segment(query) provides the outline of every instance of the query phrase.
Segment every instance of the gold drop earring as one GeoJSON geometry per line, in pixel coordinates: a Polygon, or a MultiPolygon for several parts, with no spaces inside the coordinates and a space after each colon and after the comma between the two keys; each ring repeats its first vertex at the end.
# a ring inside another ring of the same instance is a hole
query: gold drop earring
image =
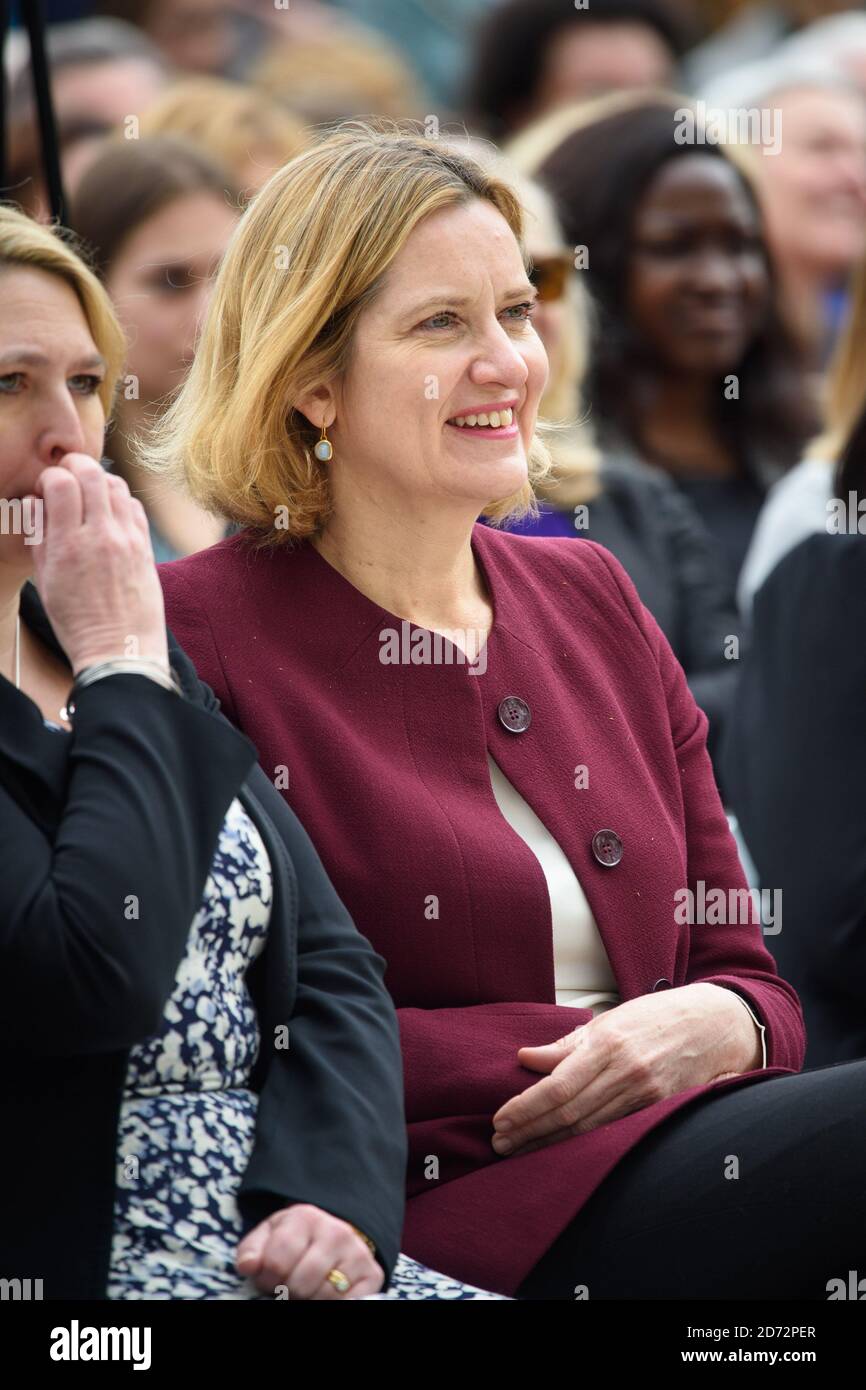
{"type": "Polygon", "coordinates": [[[331,443],[328,439],[324,423],[322,426],[320,439],[316,444],[314,448],[314,452],[317,459],[324,462],[329,461],[333,455],[333,448],[331,443]]]}

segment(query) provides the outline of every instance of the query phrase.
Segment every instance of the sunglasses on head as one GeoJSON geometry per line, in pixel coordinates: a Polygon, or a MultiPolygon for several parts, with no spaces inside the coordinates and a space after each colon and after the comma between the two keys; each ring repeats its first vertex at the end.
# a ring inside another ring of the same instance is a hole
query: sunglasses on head
{"type": "Polygon", "coordinates": [[[541,257],[535,260],[528,273],[528,278],[538,291],[539,301],[552,301],[561,298],[565,291],[569,276],[573,267],[571,258],[567,253],[549,257],[541,257]]]}

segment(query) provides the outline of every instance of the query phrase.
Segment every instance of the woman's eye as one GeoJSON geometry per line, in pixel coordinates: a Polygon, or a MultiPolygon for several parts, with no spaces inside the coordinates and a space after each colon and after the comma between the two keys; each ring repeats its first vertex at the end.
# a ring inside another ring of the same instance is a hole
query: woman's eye
{"type": "MultiPolygon", "coordinates": [[[[97,393],[103,381],[102,377],[94,374],[82,373],[69,377],[69,383],[77,393],[85,395],[92,395],[97,393]]],[[[0,376],[0,393],[11,394],[17,393],[15,384],[23,380],[23,373],[18,372],[0,376]]]]}
{"type": "Polygon", "coordinates": [[[91,395],[96,393],[102,383],[102,378],[98,376],[90,374],[80,374],[70,378],[70,382],[78,382],[85,383],[82,394],[91,395]]]}
{"type": "Polygon", "coordinates": [[[504,311],[507,316],[513,316],[517,322],[527,322],[531,320],[535,309],[535,301],[527,301],[517,305],[512,306],[504,311]]]}
{"type": "Polygon", "coordinates": [[[163,292],[178,292],[190,289],[196,282],[188,267],[176,265],[162,267],[156,278],[156,287],[163,292]]]}
{"type": "MultiPolygon", "coordinates": [[[[444,311],[427,319],[419,327],[424,328],[431,328],[440,330],[454,326],[456,317],[452,311],[444,311]]],[[[514,321],[528,321],[531,317],[535,306],[533,301],[527,301],[518,305],[512,306],[502,312],[514,321]]]]}
{"type": "Polygon", "coordinates": [[[649,255],[664,258],[672,258],[689,254],[692,247],[691,241],[682,239],[643,243],[639,248],[649,255]]]}
{"type": "Polygon", "coordinates": [[[454,317],[452,311],[444,311],[425,320],[420,326],[422,328],[440,328],[452,326],[454,317]],[[440,322],[445,319],[447,322],[440,322]]]}

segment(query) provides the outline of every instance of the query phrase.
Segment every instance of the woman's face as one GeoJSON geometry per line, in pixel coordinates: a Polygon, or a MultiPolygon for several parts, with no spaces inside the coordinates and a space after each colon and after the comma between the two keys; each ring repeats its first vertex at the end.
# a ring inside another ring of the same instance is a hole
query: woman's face
{"type": "Polygon", "coordinates": [[[33,547],[20,529],[11,524],[16,514],[26,519],[19,502],[33,492],[42,470],[70,452],[81,452],[98,459],[102,456],[105,415],[97,390],[105,369],[75,291],[59,277],[39,270],[16,268],[0,272],[0,502],[4,503],[0,540],[0,565],[13,569],[23,579],[32,572],[33,547]]]}
{"type": "Polygon", "coordinates": [[[669,370],[708,375],[734,369],[761,327],[769,308],[770,286],[759,219],[736,170],[723,158],[697,154],[672,159],[657,173],[638,204],[634,218],[626,295],[627,313],[642,342],[669,370]]]}
{"type": "Polygon", "coordinates": [[[130,343],[125,370],[136,379],[139,400],[155,402],[177,387],[187,373],[193,357],[198,326],[212,290],[214,276],[239,215],[214,193],[198,192],[175,199],[137,227],[122,243],[106,277],[106,286],[130,343]]]}
{"type": "Polygon", "coordinates": [[[788,92],[777,102],[781,113],[781,149],[776,156],[759,155],[756,161],[756,175],[760,189],[769,243],[782,266],[794,273],[799,269],[830,279],[845,275],[861,257],[866,247],[866,103],[859,96],[826,90],[806,89],[788,92]]]}
{"type": "Polygon", "coordinates": [[[430,503],[468,503],[478,513],[490,500],[506,498],[526,483],[529,451],[548,368],[545,351],[531,320],[535,291],[528,280],[517,241],[502,215],[486,200],[474,199],[471,203],[431,214],[415,227],[385,275],[380,292],[358,318],[350,364],[335,394],[336,418],[329,432],[334,448],[333,470],[337,484],[342,459],[351,471],[353,487],[388,493],[409,506],[430,503]],[[471,427],[454,423],[501,407],[513,410],[512,420],[471,427]]]}

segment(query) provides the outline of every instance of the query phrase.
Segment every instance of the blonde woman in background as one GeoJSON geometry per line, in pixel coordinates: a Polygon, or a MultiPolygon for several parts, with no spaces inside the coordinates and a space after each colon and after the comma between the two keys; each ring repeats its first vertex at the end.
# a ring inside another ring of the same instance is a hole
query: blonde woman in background
{"type": "Polygon", "coordinates": [[[169,84],[145,110],[139,124],[140,136],[174,135],[186,138],[201,146],[228,171],[244,202],[248,201],[276,170],[305,148],[309,138],[302,124],[286,105],[252,86],[204,75],[181,78],[169,84]]]}

